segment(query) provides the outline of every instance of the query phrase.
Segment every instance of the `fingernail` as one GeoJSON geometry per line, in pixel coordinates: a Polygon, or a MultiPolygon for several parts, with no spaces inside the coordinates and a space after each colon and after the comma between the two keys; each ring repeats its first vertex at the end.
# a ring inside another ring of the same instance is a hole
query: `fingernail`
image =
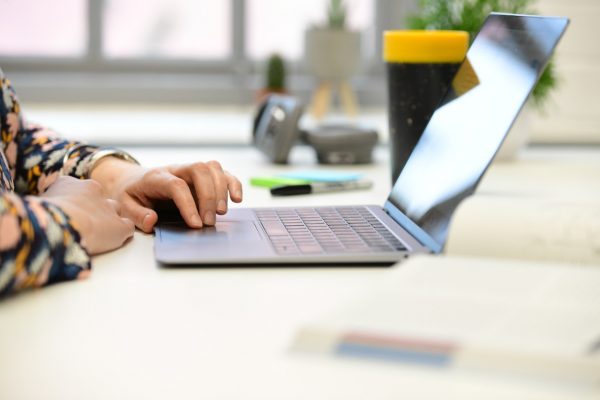
{"type": "Polygon", "coordinates": [[[242,197],[242,192],[238,190],[234,192],[234,194],[236,198],[241,199],[242,197]]]}
{"type": "Polygon", "coordinates": [[[204,215],[204,223],[208,225],[214,225],[215,223],[215,213],[211,211],[206,211],[204,215]]]}
{"type": "Polygon", "coordinates": [[[217,209],[221,212],[225,212],[227,209],[227,205],[225,201],[223,200],[219,200],[218,202],[217,209]]]}
{"type": "Polygon", "coordinates": [[[147,225],[147,222],[150,215],[148,212],[143,218],[142,222],[141,223],[141,227],[143,230],[146,229],[147,225]]]}
{"type": "Polygon", "coordinates": [[[202,227],[203,225],[203,224],[202,220],[198,214],[193,214],[191,218],[191,222],[192,222],[194,226],[198,227],[202,227]]]}

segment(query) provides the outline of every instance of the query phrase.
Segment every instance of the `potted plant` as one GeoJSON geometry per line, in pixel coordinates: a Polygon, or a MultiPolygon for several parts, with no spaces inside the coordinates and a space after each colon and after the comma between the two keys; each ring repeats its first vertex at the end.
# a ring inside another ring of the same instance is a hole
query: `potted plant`
{"type": "Polygon", "coordinates": [[[315,77],[322,82],[338,83],[346,81],[355,74],[358,69],[360,61],[360,46],[361,36],[360,32],[351,30],[347,26],[347,4],[342,0],[330,0],[327,9],[327,19],[325,25],[312,26],[305,33],[305,55],[308,68],[315,77]]]}
{"type": "MultiPolygon", "coordinates": [[[[530,6],[533,0],[419,0],[419,13],[408,17],[408,29],[429,29],[462,30],[469,32],[472,40],[484,21],[491,11],[526,14],[533,14],[537,13],[530,6]]],[[[497,155],[495,159],[508,159],[513,157],[518,149],[526,143],[529,135],[530,106],[526,105],[512,129],[510,134],[497,155]]],[[[556,73],[554,63],[550,61],[533,91],[530,103],[539,111],[541,111],[550,93],[557,83],[556,73]]]]}
{"type": "Polygon", "coordinates": [[[308,68],[320,81],[337,81],[346,80],[356,73],[360,60],[360,32],[349,30],[346,25],[347,9],[344,0],[330,0],[327,9],[327,21],[325,25],[313,26],[306,31],[305,38],[305,51],[308,68]]]}
{"type": "Polygon", "coordinates": [[[265,81],[265,86],[257,93],[257,102],[261,103],[263,101],[271,94],[283,94],[287,93],[286,86],[286,66],[282,57],[278,54],[272,54],[267,61],[267,67],[265,81]]]}

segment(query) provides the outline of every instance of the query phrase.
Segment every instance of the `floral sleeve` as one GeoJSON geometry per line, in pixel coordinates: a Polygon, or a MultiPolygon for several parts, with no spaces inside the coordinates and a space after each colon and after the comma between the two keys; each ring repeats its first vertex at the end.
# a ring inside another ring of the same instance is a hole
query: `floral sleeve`
{"type": "Polygon", "coordinates": [[[90,158],[98,148],[63,139],[51,130],[36,124],[27,123],[24,119],[18,99],[8,80],[0,69],[0,116],[2,149],[14,185],[10,188],[20,194],[38,194],[43,192],[48,186],[54,182],[61,172],[82,179],[90,158]],[[65,155],[69,151],[68,163],[63,165],[65,155]]]}
{"type": "Polygon", "coordinates": [[[45,191],[61,173],[83,179],[91,156],[98,148],[62,139],[52,131],[41,126],[25,123],[18,99],[9,82],[0,70],[0,259],[0,296],[26,288],[46,285],[55,282],[85,277],[90,271],[90,258],[81,243],[80,235],[66,214],[59,208],[34,196],[45,191]]]}
{"type": "Polygon", "coordinates": [[[23,198],[13,193],[4,192],[0,196],[0,298],[9,293],[28,288],[41,286],[56,282],[86,277],[90,270],[90,258],[82,246],[79,234],[67,217],[58,207],[31,196],[23,198]]]}

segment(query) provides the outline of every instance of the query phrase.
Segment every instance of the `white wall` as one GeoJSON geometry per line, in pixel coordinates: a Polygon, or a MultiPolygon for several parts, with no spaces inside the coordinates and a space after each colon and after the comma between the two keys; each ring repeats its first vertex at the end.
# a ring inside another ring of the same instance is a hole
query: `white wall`
{"type": "Polygon", "coordinates": [[[538,0],[537,7],[541,14],[567,16],[571,19],[571,23],[557,50],[556,62],[560,80],[558,89],[553,92],[551,100],[546,108],[546,116],[535,116],[533,127],[533,140],[537,142],[559,142],[600,143],[600,0],[538,0]]]}

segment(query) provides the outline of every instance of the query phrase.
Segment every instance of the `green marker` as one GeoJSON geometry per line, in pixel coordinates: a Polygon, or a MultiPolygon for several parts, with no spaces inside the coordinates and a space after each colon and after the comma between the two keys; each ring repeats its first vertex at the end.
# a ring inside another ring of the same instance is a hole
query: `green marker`
{"type": "Polygon", "coordinates": [[[269,188],[286,185],[298,185],[310,183],[310,181],[301,179],[289,178],[277,176],[263,176],[259,177],[252,177],[250,180],[251,185],[269,188]]]}

